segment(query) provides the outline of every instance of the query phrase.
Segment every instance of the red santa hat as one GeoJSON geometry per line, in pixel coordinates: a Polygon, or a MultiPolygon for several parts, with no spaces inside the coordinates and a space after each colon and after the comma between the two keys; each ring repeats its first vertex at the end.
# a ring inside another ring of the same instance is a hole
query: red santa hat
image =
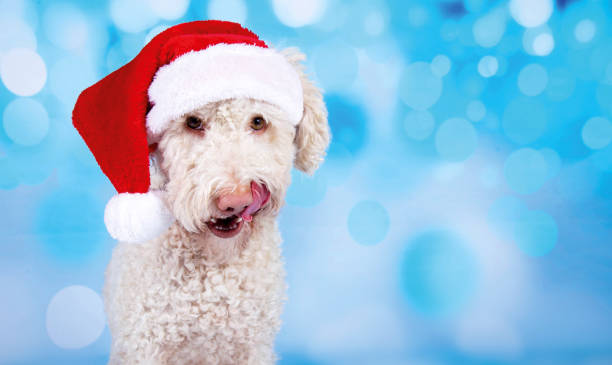
{"type": "Polygon", "coordinates": [[[112,237],[126,242],[143,242],[154,238],[163,233],[174,220],[159,191],[150,191],[149,158],[149,145],[155,142],[174,120],[208,103],[238,97],[246,97],[269,102],[277,106],[287,114],[289,122],[296,126],[301,121],[303,110],[303,94],[299,76],[292,66],[281,54],[270,48],[252,32],[235,23],[209,20],[186,23],[169,28],[152,39],[133,60],[81,93],[73,111],[73,123],[92,152],[101,168],[119,193],[108,202],[105,211],[105,224],[112,237]]]}

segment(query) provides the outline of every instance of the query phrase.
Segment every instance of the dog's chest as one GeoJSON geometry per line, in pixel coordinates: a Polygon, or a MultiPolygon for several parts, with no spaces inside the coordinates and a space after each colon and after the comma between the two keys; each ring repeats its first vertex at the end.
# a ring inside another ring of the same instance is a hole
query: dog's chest
{"type": "Polygon", "coordinates": [[[180,276],[171,278],[168,284],[167,293],[160,292],[168,295],[168,311],[176,313],[177,318],[200,325],[205,328],[216,326],[226,328],[232,328],[235,322],[250,322],[264,303],[274,300],[276,296],[272,287],[264,285],[259,280],[267,274],[263,272],[256,273],[244,267],[237,268],[229,266],[222,268],[199,268],[191,271],[187,269],[180,276]]]}
{"type": "Polygon", "coordinates": [[[185,363],[189,363],[191,357],[201,359],[204,354],[214,352],[227,354],[229,360],[241,357],[245,350],[258,344],[263,345],[271,340],[280,327],[280,316],[285,285],[283,278],[282,265],[279,257],[275,260],[266,259],[266,265],[258,265],[252,262],[240,262],[220,267],[209,267],[193,265],[188,262],[179,270],[171,271],[166,281],[167,287],[160,287],[154,295],[162,313],[155,319],[160,330],[166,333],[175,345],[175,356],[183,358],[185,363]]]}

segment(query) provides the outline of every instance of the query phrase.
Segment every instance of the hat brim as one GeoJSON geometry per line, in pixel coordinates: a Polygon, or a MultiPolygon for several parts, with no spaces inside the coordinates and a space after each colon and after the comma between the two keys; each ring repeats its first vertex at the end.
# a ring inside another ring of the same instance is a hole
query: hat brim
{"type": "Polygon", "coordinates": [[[283,55],[272,49],[243,44],[218,44],[203,50],[188,52],[158,70],[148,90],[149,100],[153,106],[147,115],[146,124],[149,134],[160,135],[168,126],[170,122],[209,103],[234,98],[242,97],[265,101],[274,104],[286,113],[290,123],[297,125],[302,118],[303,108],[303,95],[301,83],[298,73],[283,55]]]}

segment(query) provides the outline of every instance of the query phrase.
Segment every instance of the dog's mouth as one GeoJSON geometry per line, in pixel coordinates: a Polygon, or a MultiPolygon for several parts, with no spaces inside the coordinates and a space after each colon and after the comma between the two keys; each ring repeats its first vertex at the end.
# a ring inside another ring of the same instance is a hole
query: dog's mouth
{"type": "Polygon", "coordinates": [[[238,234],[241,230],[244,222],[243,218],[235,215],[224,218],[213,218],[206,223],[207,226],[212,233],[221,238],[230,238],[238,234]]]}
{"type": "Polygon", "coordinates": [[[221,217],[211,218],[206,224],[210,231],[217,236],[221,238],[230,238],[236,236],[242,229],[245,221],[250,223],[257,214],[268,202],[271,194],[267,187],[263,184],[259,184],[255,182],[251,182],[251,186],[252,202],[241,212],[239,214],[226,217],[221,217]]]}

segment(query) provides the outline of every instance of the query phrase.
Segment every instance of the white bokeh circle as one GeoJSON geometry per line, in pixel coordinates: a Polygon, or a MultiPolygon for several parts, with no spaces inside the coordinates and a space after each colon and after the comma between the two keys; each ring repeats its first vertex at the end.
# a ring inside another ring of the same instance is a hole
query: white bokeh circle
{"type": "Polygon", "coordinates": [[[132,33],[138,33],[147,29],[155,25],[159,21],[159,16],[154,12],[149,3],[148,0],[111,0],[110,5],[110,16],[116,27],[125,32],[132,33]]]}
{"type": "Polygon", "coordinates": [[[533,41],[532,48],[535,55],[542,56],[546,56],[550,54],[554,48],[555,43],[552,34],[548,33],[544,33],[537,35],[533,41]]]}
{"type": "Polygon", "coordinates": [[[149,5],[154,14],[162,19],[169,20],[175,20],[180,18],[184,16],[190,4],[190,0],[148,0],[149,5]]]}
{"type": "Polygon", "coordinates": [[[521,69],[518,76],[518,87],[520,91],[524,94],[528,96],[534,96],[538,95],[544,91],[547,85],[548,81],[548,73],[546,69],[542,66],[534,63],[535,64],[530,64],[521,69]]]}
{"type": "Polygon", "coordinates": [[[497,58],[493,56],[488,55],[481,58],[477,66],[479,74],[483,77],[488,78],[493,76],[498,72],[499,64],[497,58]]]}
{"type": "Polygon", "coordinates": [[[553,11],[553,0],[511,0],[509,4],[510,12],[515,21],[521,25],[528,28],[540,26],[548,21],[553,11]]]}
{"type": "Polygon", "coordinates": [[[434,75],[438,77],[442,77],[448,74],[451,68],[452,63],[448,56],[443,54],[439,54],[432,59],[431,66],[431,70],[434,75]]]}
{"type": "Polygon", "coordinates": [[[473,100],[468,103],[466,110],[466,114],[469,120],[476,122],[481,121],[485,117],[486,113],[486,106],[479,100],[473,100]]]}
{"type": "Polygon", "coordinates": [[[7,105],[3,113],[3,128],[6,134],[11,140],[17,144],[25,146],[32,146],[38,144],[47,136],[49,129],[49,117],[45,108],[38,101],[28,98],[17,98],[7,105]]]}
{"type": "Polygon", "coordinates": [[[493,10],[489,13],[475,21],[472,28],[474,39],[478,45],[487,48],[492,47],[498,44],[504,35],[506,28],[507,13],[503,8],[498,8],[493,10]]]}
{"type": "Polygon", "coordinates": [[[39,92],[45,84],[47,77],[47,71],[45,63],[39,55],[35,51],[25,48],[15,48],[6,53],[2,58],[0,66],[0,74],[2,81],[7,88],[13,93],[20,96],[31,96],[39,92]]]}
{"type": "Polygon", "coordinates": [[[606,118],[597,116],[599,117],[593,117],[586,121],[581,131],[581,134],[583,142],[587,147],[594,150],[601,149],[609,145],[612,141],[612,123],[606,118]]]}
{"type": "Polygon", "coordinates": [[[272,3],[274,12],[278,19],[284,24],[291,27],[301,27],[315,23],[322,18],[327,7],[327,0],[321,0],[298,1],[286,0],[273,0],[272,3]]]}
{"type": "Polygon", "coordinates": [[[102,299],[99,294],[87,287],[78,285],[73,285],[65,288],[56,293],[48,305],[46,316],[46,324],[47,332],[51,340],[59,347],[66,349],[77,349],[82,348],[92,343],[97,340],[103,331],[106,324],[102,299]]]}
{"type": "Polygon", "coordinates": [[[594,22],[590,19],[583,19],[576,24],[574,31],[574,35],[577,41],[583,43],[587,43],[591,41],[594,37],[596,33],[596,26],[594,22]]]}

